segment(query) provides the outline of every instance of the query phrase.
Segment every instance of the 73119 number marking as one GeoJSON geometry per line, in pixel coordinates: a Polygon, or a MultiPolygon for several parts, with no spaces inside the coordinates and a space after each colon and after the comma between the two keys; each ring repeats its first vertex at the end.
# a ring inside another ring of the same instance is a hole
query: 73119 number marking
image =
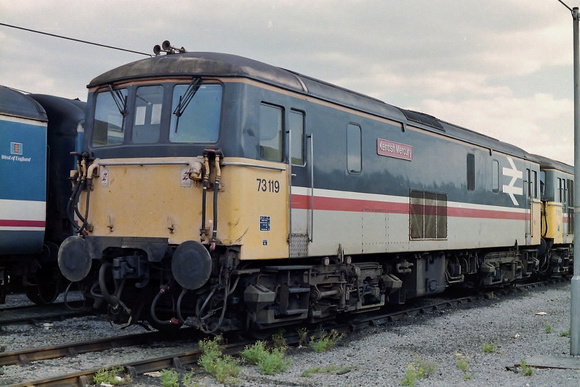
{"type": "Polygon", "coordinates": [[[258,184],[257,187],[258,192],[264,192],[279,193],[280,191],[280,182],[277,180],[270,180],[258,178],[256,178],[258,184]]]}

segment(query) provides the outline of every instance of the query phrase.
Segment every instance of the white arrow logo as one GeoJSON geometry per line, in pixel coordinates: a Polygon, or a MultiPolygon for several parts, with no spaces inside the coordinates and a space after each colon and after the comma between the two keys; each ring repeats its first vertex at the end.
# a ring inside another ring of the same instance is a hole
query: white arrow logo
{"type": "Polygon", "coordinates": [[[518,178],[523,180],[523,173],[517,169],[511,157],[507,157],[507,159],[512,169],[503,167],[503,176],[511,177],[510,183],[507,185],[503,185],[503,192],[507,193],[510,197],[514,205],[520,205],[514,195],[523,195],[523,187],[515,187],[515,184],[518,178]]]}

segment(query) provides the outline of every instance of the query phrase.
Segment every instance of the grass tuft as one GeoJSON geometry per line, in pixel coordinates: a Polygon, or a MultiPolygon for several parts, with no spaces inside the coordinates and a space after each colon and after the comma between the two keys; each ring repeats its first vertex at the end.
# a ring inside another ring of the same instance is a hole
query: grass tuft
{"type": "Polygon", "coordinates": [[[271,375],[286,371],[291,366],[291,361],[284,358],[285,349],[280,347],[268,349],[262,341],[258,341],[252,346],[247,346],[241,354],[244,359],[252,365],[256,365],[262,374],[271,375]]]}
{"type": "Polygon", "coordinates": [[[464,379],[467,380],[471,379],[472,375],[468,370],[470,361],[470,358],[460,353],[456,353],[456,362],[457,366],[464,374],[464,379]]]}
{"type": "Polygon", "coordinates": [[[97,371],[93,377],[93,383],[97,385],[103,384],[116,385],[126,385],[131,383],[132,381],[131,377],[127,374],[122,376],[120,374],[124,372],[124,367],[109,367],[97,371]]]}
{"type": "Polygon", "coordinates": [[[533,369],[530,365],[529,367],[525,361],[521,361],[520,365],[521,371],[521,375],[524,376],[532,376],[533,374],[533,369]]]}
{"type": "Polygon", "coordinates": [[[221,340],[221,336],[217,336],[212,340],[199,340],[199,346],[203,353],[198,360],[198,364],[203,368],[205,372],[213,376],[221,383],[232,383],[236,381],[241,368],[237,360],[228,355],[223,355],[219,343],[221,340]]]}
{"type": "Polygon", "coordinates": [[[421,357],[416,356],[415,361],[407,366],[404,378],[401,383],[403,386],[407,386],[414,387],[419,379],[424,379],[429,377],[435,374],[437,367],[435,363],[426,360],[421,357]]]}
{"type": "Polygon", "coordinates": [[[309,343],[310,348],[312,348],[315,352],[319,353],[328,351],[335,347],[339,341],[343,338],[343,335],[339,333],[334,329],[329,332],[320,332],[312,337],[309,343]]]}

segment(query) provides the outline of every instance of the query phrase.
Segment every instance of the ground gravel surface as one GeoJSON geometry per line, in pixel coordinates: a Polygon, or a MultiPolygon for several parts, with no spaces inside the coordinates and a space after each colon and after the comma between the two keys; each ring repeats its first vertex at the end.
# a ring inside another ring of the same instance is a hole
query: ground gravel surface
{"type": "MultiPolygon", "coordinates": [[[[417,317],[411,317],[351,335],[343,340],[332,351],[318,354],[307,348],[290,348],[287,353],[293,365],[284,373],[273,376],[262,375],[255,367],[244,367],[239,376],[238,386],[401,386],[409,366],[423,365],[435,369],[431,376],[416,381],[416,386],[580,386],[580,371],[576,369],[534,368],[532,376],[522,376],[520,367],[514,365],[540,354],[560,361],[571,360],[580,366],[580,358],[571,357],[569,337],[565,335],[570,329],[570,285],[566,283],[533,289],[509,296],[500,296],[496,298],[417,317]],[[464,372],[459,367],[458,355],[468,364],[464,372]],[[483,352],[484,344],[495,346],[494,352],[483,352]],[[310,369],[311,377],[301,376],[310,369]]],[[[180,348],[192,348],[194,341],[187,343],[161,343],[147,347],[121,349],[77,356],[73,358],[34,362],[23,366],[8,366],[0,377],[0,385],[23,382],[82,369],[93,369],[123,361],[130,361],[178,352],[180,348]]],[[[74,339],[78,341],[114,334],[127,334],[142,331],[140,326],[121,331],[112,327],[100,316],[46,324],[0,327],[0,347],[9,352],[25,348],[59,344],[74,339]]],[[[159,378],[141,375],[133,381],[132,386],[162,386],[159,378]]],[[[202,386],[218,386],[217,381],[197,371],[197,382],[202,386]]]]}

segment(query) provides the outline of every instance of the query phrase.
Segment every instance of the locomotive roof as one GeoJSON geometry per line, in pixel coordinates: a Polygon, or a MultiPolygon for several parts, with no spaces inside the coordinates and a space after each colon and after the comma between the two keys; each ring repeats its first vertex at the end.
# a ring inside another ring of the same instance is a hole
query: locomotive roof
{"type": "Polygon", "coordinates": [[[441,120],[427,114],[399,108],[379,100],[317,79],[292,71],[240,56],[213,52],[190,52],[158,56],[129,63],[104,73],[93,79],[87,87],[91,88],[132,79],[147,78],[188,76],[241,77],[248,78],[307,95],[371,114],[414,126],[486,148],[511,154],[518,157],[529,159],[529,154],[520,148],[493,138],[441,120]]]}
{"type": "Polygon", "coordinates": [[[556,161],[540,155],[534,154],[530,156],[532,160],[537,161],[540,165],[541,169],[552,169],[564,172],[569,174],[574,175],[574,167],[562,162],[556,161]]]}
{"type": "Polygon", "coordinates": [[[47,116],[42,106],[33,99],[26,95],[13,89],[0,85],[0,114],[3,114],[17,117],[42,121],[47,121],[47,116]]]}

